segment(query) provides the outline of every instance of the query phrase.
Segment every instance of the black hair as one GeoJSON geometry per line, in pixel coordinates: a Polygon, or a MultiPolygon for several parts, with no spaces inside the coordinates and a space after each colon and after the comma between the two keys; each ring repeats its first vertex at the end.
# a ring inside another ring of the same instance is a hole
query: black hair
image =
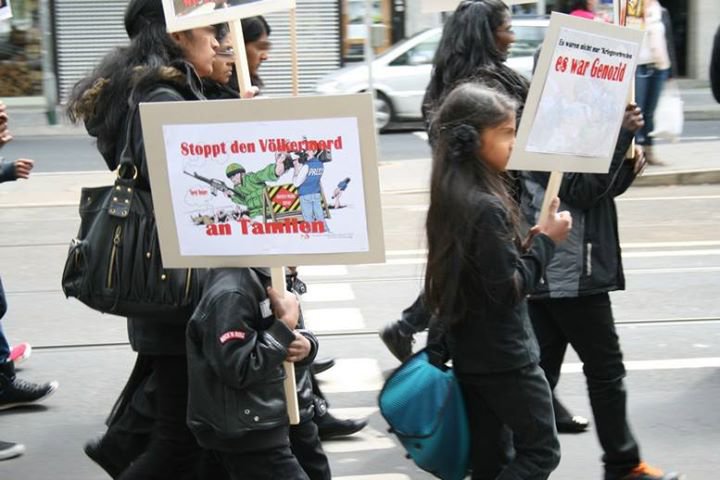
{"type": "MultiPolygon", "coordinates": [[[[271,33],[271,28],[270,26],[263,16],[256,16],[252,17],[244,18],[241,21],[244,40],[245,45],[259,40],[264,34],[269,37],[271,33]]],[[[233,64],[233,74],[229,83],[229,87],[236,91],[239,91],[239,86],[237,83],[236,66],[233,64]]],[[[260,88],[264,86],[264,83],[258,74],[251,74],[251,84],[260,88]]]]}
{"type": "Polygon", "coordinates": [[[435,54],[433,71],[423,102],[423,116],[430,121],[431,112],[439,106],[445,95],[460,83],[479,77],[487,77],[494,82],[498,82],[504,91],[523,103],[527,94],[527,80],[504,64],[505,56],[497,47],[495,39],[496,32],[510,16],[510,10],[502,0],[463,0],[445,24],[442,36],[435,54]]]}
{"type": "Polygon", "coordinates": [[[488,233],[478,219],[491,200],[501,202],[510,215],[516,237],[507,240],[517,242],[520,237],[518,208],[509,192],[503,175],[493,170],[479,155],[482,134],[487,129],[495,127],[512,118],[517,103],[507,95],[478,84],[469,82],[460,85],[449,93],[437,112],[433,125],[435,140],[433,147],[433,163],[431,176],[430,203],[426,221],[428,256],[425,278],[426,301],[432,313],[452,323],[466,315],[483,295],[489,295],[483,273],[472,268],[473,263],[468,261],[488,233]]]}
{"type": "Polygon", "coordinates": [[[245,44],[257,41],[264,34],[270,37],[271,29],[268,23],[263,16],[255,16],[253,17],[243,18],[241,21],[244,40],[245,44]]]}
{"type": "Polygon", "coordinates": [[[74,85],[67,104],[68,117],[74,122],[85,121],[89,133],[97,138],[98,149],[109,164],[115,156],[118,142],[124,142],[124,138],[119,138],[118,132],[124,131],[124,122],[130,106],[139,100],[140,96],[161,79],[176,78],[183,75],[171,66],[185,60],[183,49],[168,35],[161,0],[131,0],[127,6],[124,19],[125,28],[130,40],[129,45],[115,49],[104,57],[94,71],[74,85]]]}

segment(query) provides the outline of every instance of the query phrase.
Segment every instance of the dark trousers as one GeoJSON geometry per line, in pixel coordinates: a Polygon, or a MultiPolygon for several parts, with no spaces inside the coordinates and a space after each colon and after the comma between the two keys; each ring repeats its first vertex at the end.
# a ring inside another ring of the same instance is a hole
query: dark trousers
{"type": "Polygon", "coordinates": [[[652,145],[654,140],[649,135],[654,129],[654,114],[659,101],[662,90],[671,70],[669,69],[661,70],[656,68],[652,65],[638,65],[636,72],[636,103],[642,109],[645,122],[644,126],[637,132],[636,137],[638,144],[643,145],[652,145]]]}
{"type": "Polygon", "coordinates": [[[615,327],[609,295],[605,293],[590,296],[529,301],[529,312],[541,349],[541,365],[552,389],[557,385],[563,360],[568,343],[573,347],[582,362],[598,437],[604,452],[605,476],[606,480],[618,479],[625,475],[639,463],[639,448],[628,424],[626,408],[627,396],[624,384],[625,370],[618,337],[615,327]]]}
{"type": "Polygon", "coordinates": [[[156,415],[149,444],[145,450],[118,478],[122,480],[174,480],[188,478],[194,478],[196,465],[200,459],[201,451],[193,435],[186,425],[186,417],[188,394],[187,365],[185,356],[148,356],[151,360],[156,384],[154,392],[155,411],[156,415]]]}
{"type": "Polygon", "coordinates": [[[285,446],[267,450],[241,453],[229,452],[217,452],[222,463],[232,480],[309,480],[307,476],[292,453],[289,446],[285,446]]]}
{"type": "Polygon", "coordinates": [[[538,365],[531,365],[515,371],[484,375],[464,375],[459,377],[467,411],[471,434],[471,463],[473,480],[545,480],[558,465],[560,458],[560,449],[553,414],[550,389],[543,373],[538,365]]]}
{"type": "Polygon", "coordinates": [[[330,468],[328,460],[324,452],[319,438],[317,425],[311,419],[296,425],[291,425],[289,431],[291,450],[310,480],[331,480],[331,475],[330,468]]]}

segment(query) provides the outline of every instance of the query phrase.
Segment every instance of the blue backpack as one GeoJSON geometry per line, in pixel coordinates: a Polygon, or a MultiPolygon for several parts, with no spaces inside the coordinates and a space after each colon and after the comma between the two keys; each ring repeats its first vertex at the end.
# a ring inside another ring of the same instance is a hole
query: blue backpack
{"type": "Polygon", "coordinates": [[[410,457],[417,466],[443,480],[462,480],[469,470],[470,443],[470,435],[466,411],[459,384],[452,370],[444,366],[439,367],[431,363],[426,350],[421,350],[406,361],[387,379],[379,395],[379,407],[381,413],[391,428],[390,432],[395,433],[410,457]]]}

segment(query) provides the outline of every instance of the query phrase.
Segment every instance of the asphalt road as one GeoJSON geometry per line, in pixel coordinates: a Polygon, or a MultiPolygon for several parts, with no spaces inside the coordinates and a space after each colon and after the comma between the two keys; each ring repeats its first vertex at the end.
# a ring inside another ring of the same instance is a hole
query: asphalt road
{"type": "MultiPolygon", "coordinates": [[[[645,459],[664,468],[682,470],[690,480],[715,480],[720,467],[717,447],[720,443],[720,300],[720,185],[633,188],[617,201],[628,289],[611,295],[628,369],[629,413],[645,459]]],[[[62,387],[44,406],[0,413],[0,439],[25,442],[28,450],[24,457],[0,463],[0,478],[26,478],[34,480],[99,480],[107,477],[82,454],[82,443],[102,431],[103,422],[132,365],[133,357],[127,346],[124,320],[98,314],[63,296],[58,284],[68,242],[77,229],[76,206],[38,206],[22,208],[0,208],[0,269],[11,309],[2,324],[11,340],[32,342],[36,350],[20,372],[22,377],[34,381],[58,379],[62,387]]],[[[355,437],[326,443],[335,478],[358,480],[398,480],[431,478],[411,466],[374,407],[383,376],[397,364],[376,337],[377,329],[394,318],[415,298],[421,285],[424,262],[422,225],[427,204],[426,194],[384,194],[382,200],[387,260],[386,264],[300,268],[310,289],[303,302],[309,325],[320,335],[321,355],[338,358],[338,365],[320,377],[337,416],[370,416],[370,427],[355,437]]],[[[38,171],[84,171],[104,168],[86,138],[19,139],[3,152],[6,156],[26,150],[38,160],[38,171]]],[[[593,431],[586,434],[562,437],[563,459],[552,479],[601,479],[600,451],[593,431]]],[[[568,354],[559,393],[575,413],[591,417],[580,364],[572,352],[568,354]]],[[[416,135],[408,133],[381,136],[381,160],[406,160],[411,167],[413,159],[428,155],[424,141],[416,135]]],[[[688,130],[685,135],[710,136],[713,122],[703,122],[688,130]]]]}
{"type": "MultiPolygon", "coordinates": [[[[107,167],[95,148],[93,139],[86,136],[44,136],[32,137],[19,137],[2,149],[2,155],[8,158],[30,157],[37,161],[36,172],[89,171],[102,170],[107,167]]],[[[430,156],[430,151],[422,133],[405,128],[400,130],[379,136],[379,161],[411,160],[430,156]]],[[[713,141],[720,140],[720,118],[716,121],[703,121],[687,122],[681,142],[713,141]]]]}

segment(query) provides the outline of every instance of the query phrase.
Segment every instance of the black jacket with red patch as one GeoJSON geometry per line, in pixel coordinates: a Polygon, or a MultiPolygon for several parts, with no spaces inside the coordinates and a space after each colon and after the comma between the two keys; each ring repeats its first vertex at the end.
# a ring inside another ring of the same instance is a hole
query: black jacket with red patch
{"type": "MultiPolygon", "coordinates": [[[[269,281],[268,271],[262,269],[212,269],[206,280],[207,287],[188,325],[187,345],[189,381],[188,424],[202,446],[210,449],[232,451],[262,450],[288,444],[288,421],[283,383],[285,376],[283,365],[288,347],[295,337],[292,331],[273,315],[266,291],[269,281]]],[[[295,364],[300,394],[301,418],[312,414],[312,403],[303,398],[312,394],[303,382],[307,368],[317,353],[317,343],[312,334],[302,331],[312,344],[311,354],[304,360],[295,364]]]]}

